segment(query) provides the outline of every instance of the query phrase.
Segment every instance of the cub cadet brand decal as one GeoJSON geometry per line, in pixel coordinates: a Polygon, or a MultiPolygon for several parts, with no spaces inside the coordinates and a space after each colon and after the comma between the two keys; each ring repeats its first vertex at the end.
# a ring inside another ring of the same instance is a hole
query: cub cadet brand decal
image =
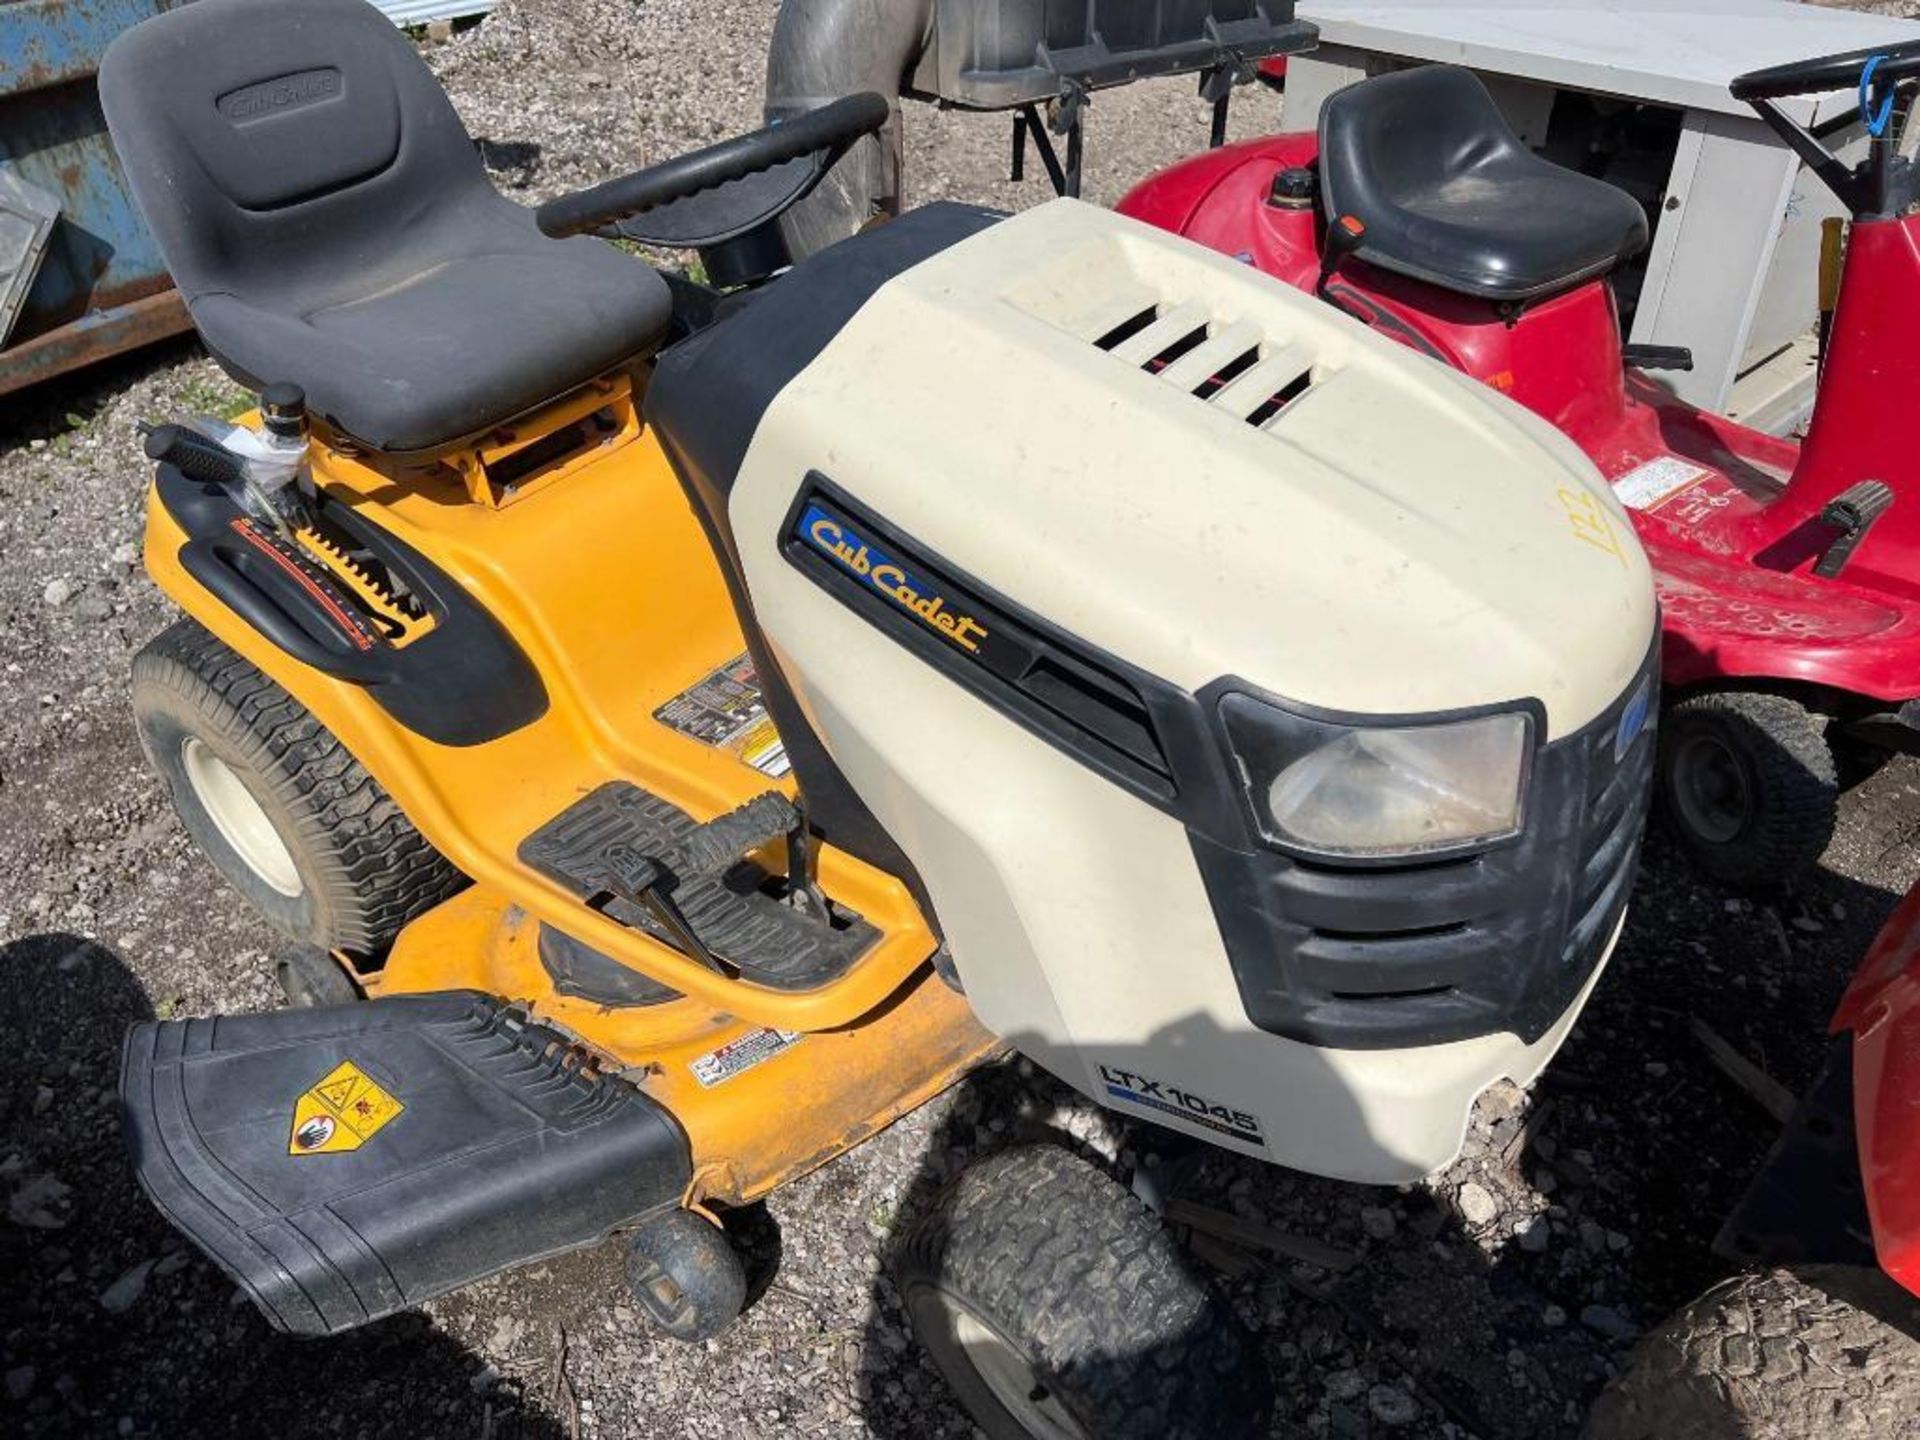
{"type": "Polygon", "coordinates": [[[762,1028],[747,1033],[719,1048],[698,1057],[688,1067],[704,1089],[716,1086],[770,1059],[798,1043],[802,1037],[801,1033],[762,1028]]]}
{"type": "Polygon", "coordinates": [[[817,503],[810,503],[801,517],[798,532],[808,543],[900,608],[916,616],[921,622],[964,650],[977,654],[989,630],[973,616],[952,606],[938,583],[925,578],[858,530],[851,522],[830,512],[817,503]]]}
{"type": "Polygon", "coordinates": [[[1180,1087],[1119,1067],[1103,1065],[1098,1068],[1108,1096],[1112,1099],[1199,1125],[1248,1144],[1265,1147],[1264,1133],[1258,1119],[1249,1113],[1223,1105],[1180,1087]]]}
{"type": "Polygon", "coordinates": [[[296,1101],[288,1151],[295,1156],[349,1152],[357,1149],[404,1110],[405,1106],[352,1062],[347,1060],[330,1072],[296,1101]]]}

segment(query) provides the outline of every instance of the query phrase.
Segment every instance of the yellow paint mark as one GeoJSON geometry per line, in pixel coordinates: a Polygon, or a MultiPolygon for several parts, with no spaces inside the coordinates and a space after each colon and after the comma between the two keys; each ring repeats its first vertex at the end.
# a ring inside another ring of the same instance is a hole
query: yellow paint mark
{"type": "Polygon", "coordinates": [[[1613,556],[1624,569],[1627,565],[1627,560],[1604,508],[1597,497],[1588,490],[1563,487],[1557,491],[1558,498],[1568,516],[1574,535],[1580,540],[1613,556]]]}
{"type": "Polygon", "coordinates": [[[296,1100],[288,1151],[293,1155],[340,1153],[356,1150],[404,1110],[405,1106],[351,1062],[344,1061],[296,1100]]]}

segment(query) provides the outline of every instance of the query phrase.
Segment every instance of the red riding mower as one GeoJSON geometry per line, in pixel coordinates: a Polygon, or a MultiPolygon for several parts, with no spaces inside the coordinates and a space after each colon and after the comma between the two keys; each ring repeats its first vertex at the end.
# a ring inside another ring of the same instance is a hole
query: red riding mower
{"type": "Polygon", "coordinates": [[[1749,1269],[1696,1299],[1641,1343],[1622,1375],[1597,1402],[1585,1440],[1708,1440],[1722,1436],[1817,1436],[1824,1440],[1910,1435],[1920,1413],[1920,1104],[1920,886],[1916,886],[1882,928],[1831,1021],[1835,1039],[1825,1068],[1796,1109],[1755,1180],[1720,1231],[1713,1249],[1749,1269]]]}
{"type": "Polygon", "coordinates": [[[1920,499],[1903,498],[1920,475],[1907,407],[1920,392],[1910,321],[1920,318],[1920,220],[1911,216],[1917,177],[1895,144],[1920,72],[1920,44],[1878,55],[1848,54],[1747,74],[1733,84],[1853,213],[1842,270],[1833,236],[1827,278],[1839,280],[1811,427],[1799,445],[1682,404],[1644,372],[1690,365],[1686,351],[1625,346],[1608,272],[1647,243],[1645,213],[1627,194],[1533,155],[1514,134],[1475,75],[1442,65],[1367,79],[1328,100],[1316,134],[1285,134],[1208,152],[1148,179],[1120,202],[1120,211],[1197,240],[1309,291],[1410,348],[1454,366],[1517,400],[1570,437],[1611,481],[1654,565],[1663,614],[1668,717],[1664,720],[1658,791],[1688,850],[1717,879],[1742,886],[1785,882],[1814,864],[1831,836],[1839,790],[1890,752],[1920,749],[1920,499]],[[1870,155],[1851,168],[1775,103],[1785,97],[1828,92],[1860,82],[1870,155]]]}

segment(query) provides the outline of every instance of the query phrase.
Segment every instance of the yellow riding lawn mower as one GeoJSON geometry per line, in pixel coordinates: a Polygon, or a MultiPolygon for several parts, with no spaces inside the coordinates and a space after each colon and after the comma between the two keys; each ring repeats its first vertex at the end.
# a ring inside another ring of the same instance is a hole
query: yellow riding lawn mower
{"type": "MultiPolygon", "coordinates": [[[[1115,1112],[1245,1156],[1363,1182],[1407,1182],[1449,1162],[1483,1088],[1532,1078],[1566,1035],[1619,933],[1648,799],[1656,614],[1647,566],[1605,484],[1569,442],[1513,405],[1246,266],[1071,199],[1010,217],[951,203],[916,210],[792,264],[777,222],[889,108],[866,93],[527,211],[497,194],[455,112],[404,36],[363,0],[197,0],[135,26],[110,49],[99,82],[118,155],[209,352],[263,403],[243,424],[186,419],[153,427],[146,566],[185,614],[134,662],[137,728],[190,833],[233,886],[302,947],[280,961],[291,1009],[139,1025],[124,1055],[124,1124],[145,1191],[286,1332],[328,1336],[512,1266],[624,1234],[634,1297],[668,1334],[704,1339],[738,1314],[746,1282],[717,1218],[834,1158],[1010,1047],[1115,1112]],[[656,270],[607,237],[700,253],[702,282],[656,270]]],[[[916,1333],[991,1436],[1226,1436],[1258,1428],[1269,1388],[1247,1336],[1129,1189],[1064,1148],[1004,1151],[966,1171],[904,1250],[898,1280],[916,1333]]]]}

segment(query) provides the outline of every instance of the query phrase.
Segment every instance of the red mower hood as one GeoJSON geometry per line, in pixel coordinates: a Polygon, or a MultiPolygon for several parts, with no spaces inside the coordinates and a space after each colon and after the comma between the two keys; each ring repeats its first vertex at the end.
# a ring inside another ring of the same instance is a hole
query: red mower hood
{"type": "Polygon", "coordinates": [[[1833,1019],[1833,1032],[1852,1032],[1855,1115],[1861,1169],[1878,1260],[1885,1271],[1908,1290],[1920,1295],[1920,888],[1918,884],[1903,900],[1875,940],[1833,1019]]]}

